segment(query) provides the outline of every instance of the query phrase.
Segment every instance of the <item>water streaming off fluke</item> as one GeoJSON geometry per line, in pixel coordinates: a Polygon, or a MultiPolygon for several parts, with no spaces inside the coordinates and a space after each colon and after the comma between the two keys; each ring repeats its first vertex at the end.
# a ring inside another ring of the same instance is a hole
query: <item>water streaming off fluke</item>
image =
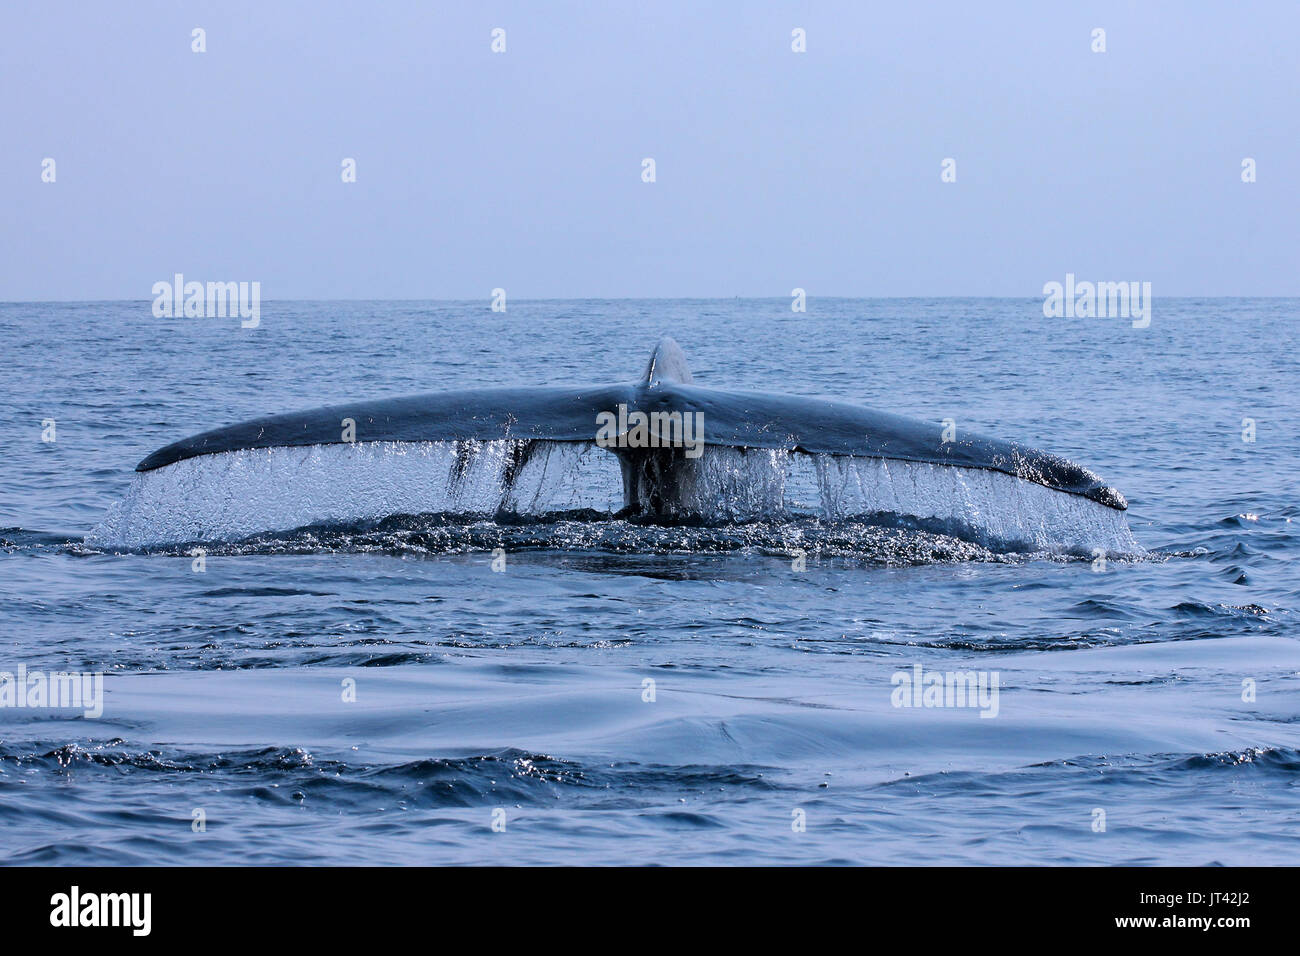
{"type": "MultiPolygon", "coordinates": [[[[226,542],[313,525],[357,526],[401,515],[448,515],[525,522],[575,512],[592,521],[627,516],[620,462],[613,452],[589,443],[501,440],[497,441],[374,442],[242,450],[199,456],[136,475],[129,491],[86,540],[91,546],[133,549],[197,542],[226,542]]],[[[1006,549],[1126,553],[1139,551],[1121,512],[1079,495],[1062,493],[997,472],[884,459],[710,446],[699,459],[685,461],[670,512],[657,518],[710,525],[816,517],[836,522],[864,518],[875,524],[902,523],[1006,549]]]]}

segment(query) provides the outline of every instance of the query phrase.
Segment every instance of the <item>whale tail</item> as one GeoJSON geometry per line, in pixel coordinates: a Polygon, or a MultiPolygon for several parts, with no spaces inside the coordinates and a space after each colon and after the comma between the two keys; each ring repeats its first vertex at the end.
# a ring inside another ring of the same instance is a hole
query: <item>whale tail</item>
{"type": "Polygon", "coordinates": [[[104,533],[129,543],[227,539],[270,530],[399,514],[529,512],[554,491],[571,507],[671,519],[742,519],[815,510],[827,516],[896,516],[983,540],[1088,550],[1099,542],[1112,552],[1129,549],[1124,497],[1085,467],[1014,441],[994,439],[855,405],[791,395],[724,391],[695,384],[681,347],[666,335],[656,345],[640,379],[631,383],[576,387],[484,388],[357,402],[261,418],[194,435],[155,451],[136,466],[142,477],[115,516],[105,521],[104,533]],[[556,478],[548,463],[573,459],[576,476],[591,464],[591,494],[556,478]],[[592,444],[614,455],[621,469],[621,485],[606,456],[583,457],[592,444]]]}

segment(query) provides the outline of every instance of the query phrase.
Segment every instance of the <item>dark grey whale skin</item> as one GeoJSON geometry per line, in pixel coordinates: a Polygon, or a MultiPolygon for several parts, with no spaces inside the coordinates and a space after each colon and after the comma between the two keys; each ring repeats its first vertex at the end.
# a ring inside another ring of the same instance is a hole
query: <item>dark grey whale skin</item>
{"type": "Polygon", "coordinates": [[[621,385],[487,389],[444,392],[337,405],[258,419],[202,433],[164,447],[142,460],[135,470],[145,472],[196,456],[245,449],[343,443],[343,419],[355,420],[355,441],[535,440],[594,443],[599,412],[615,412],[621,403],[631,412],[702,412],[705,445],[868,457],[996,471],[1125,511],[1125,498],[1090,471],[1066,459],[1015,443],[959,432],[956,441],[942,442],[942,426],[849,404],[818,399],[714,390],[693,385],[676,345],[667,339],[656,349],[642,383],[621,385]]]}

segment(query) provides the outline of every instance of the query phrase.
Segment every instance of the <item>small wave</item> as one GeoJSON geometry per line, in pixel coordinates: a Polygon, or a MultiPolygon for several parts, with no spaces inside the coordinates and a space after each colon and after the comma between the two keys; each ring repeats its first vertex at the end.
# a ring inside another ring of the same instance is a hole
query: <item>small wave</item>
{"type": "Polygon", "coordinates": [[[1176,614],[1187,618],[1210,617],[1239,617],[1243,615],[1267,620],[1268,610],[1260,605],[1253,604],[1245,605],[1209,604],[1191,601],[1185,601],[1173,606],[1170,610],[1176,614]]]}
{"type": "Polygon", "coordinates": [[[886,792],[909,791],[933,793],[939,790],[952,791],[1023,792],[1026,778],[1052,774],[1078,775],[1110,785],[1155,786],[1165,788],[1196,786],[1204,773],[1257,773],[1290,779],[1300,771],[1300,751],[1284,747],[1248,747],[1243,749],[1199,754],[1158,754],[1086,755],[1047,761],[996,773],[973,771],[945,771],[899,777],[874,785],[872,789],[886,792]]]}
{"type": "Polygon", "coordinates": [[[0,552],[32,551],[54,549],[63,549],[82,540],[79,536],[12,527],[0,529],[0,552]]]}
{"type": "Polygon", "coordinates": [[[423,758],[393,763],[369,764],[322,756],[300,747],[269,747],[212,753],[132,749],[122,738],[96,742],[0,747],[0,780],[10,774],[75,774],[101,771],[113,774],[183,775],[214,778],[231,792],[273,803],[320,801],[327,805],[352,808],[392,804],[410,807],[463,807],[492,802],[551,803],[558,787],[581,801],[662,802],[663,795],[737,789],[769,791],[781,786],[765,775],[776,772],[760,766],[661,765],[630,762],[586,763],[513,748],[488,753],[423,758]]]}

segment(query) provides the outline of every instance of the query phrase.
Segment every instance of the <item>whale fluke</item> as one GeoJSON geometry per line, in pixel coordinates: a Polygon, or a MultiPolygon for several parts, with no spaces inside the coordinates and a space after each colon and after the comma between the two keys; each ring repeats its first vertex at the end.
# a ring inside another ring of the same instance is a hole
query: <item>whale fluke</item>
{"type": "MultiPolygon", "coordinates": [[[[623,512],[669,517],[706,511],[719,500],[781,502],[780,489],[799,459],[814,460],[816,490],[827,513],[851,507],[853,513],[940,516],[957,524],[984,524],[1003,501],[1019,512],[1017,528],[1029,528],[1034,541],[1067,538],[1080,547],[1086,535],[1069,526],[1094,521],[1067,501],[1083,501],[1099,509],[1094,524],[1128,532],[1121,518],[1104,518],[1128,508],[1123,496],[1082,465],[1016,442],[945,431],[941,425],[825,399],[717,390],[695,384],[681,348],[667,335],[656,344],[639,382],[598,386],[473,389],[351,403],[262,418],[205,432],[161,448],[141,461],[136,471],[149,474],[232,453],[312,447],[312,457],[297,456],[290,481],[307,481],[317,492],[303,487],[294,499],[295,516],[330,521],[348,507],[345,493],[372,497],[365,505],[381,516],[393,508],[436,507],[423,499],[408,501],[381,475],[360,471],[364,448],[412,449],[438,443],[452,447],[457,463],[449,480],[456,483],[478,448],[500,445],[504,469],[499,477],[507,485],[561,445],[594,450],[598,461],[617,462],[622,472],[623,512]],[[744,463],[758,455],[770,463],[761,492],[745,488],[744,463]],[[329,456],[330,479],[303,477],[330,447],[348,446],[329,456]],[[333,496],[329,515],[315,515],[313,497],[333,496]],[[601,438],[602,422],[609,422],[614,444],[601,438]],[[1033,519],[1042,509],[1055,510],[1051,521],[1033,519]],[[632,440],[633,435],[655,436],[650,442],[632,440]],[[674,434],[687,441],[659,441],[674,434]]],[[[189,495],[231,496],[229,491],[177,479],[189,495]]],[[[276,520],[246,516],[245,525],[276,520]]],[[[204,467],[205,482],[222,469],[204,467]]]]}

